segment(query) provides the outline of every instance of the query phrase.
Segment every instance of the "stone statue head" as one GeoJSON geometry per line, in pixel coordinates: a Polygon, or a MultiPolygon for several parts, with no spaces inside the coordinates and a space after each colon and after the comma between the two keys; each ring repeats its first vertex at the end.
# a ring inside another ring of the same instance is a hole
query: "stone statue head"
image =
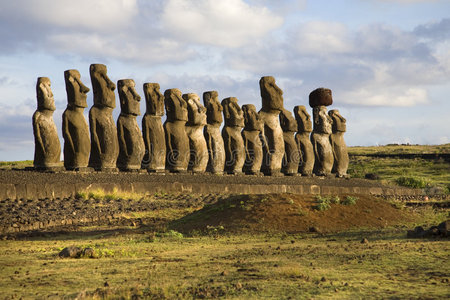
{"type": "Polygon", "coordinates": [[[143,88],[146,101],[146,114],[158,116],[163,116],[164,114],[164,97],[160,91],[160,85],[157,83],[144,83],[143,88]]]}
{"type": "Polygon", "coordinates": [[[312,130],[312,124],[311,117],[307,111],[306,107],[302,105],[300,105],[294,107],[294,113],[297,123],[297,131],[300,132],[311,132],[312,130]]]}
{"type": "Polygon", "coordinates": [[[118,88],[118,92],[120,101],[121,112],[122,114],[133,115],[135,116],[140,115],[140,103],[141,97],[137,93],[135,89],[135,84],[134,80],[130,79],[120,79],[117,84],[118,88]]]}
{"type": "Polygon", "coordinates": [[[175,88],[173,89],[169,89],[164,92],[164,102],[167,115],[167,121],[173,122],[176,121],[188,121],[187,103],[182,99],[182,94],[180,90],[175,88]]]}
{"type": "Polygon", "coordinates": [[[222,114],[223,108],[221,104],[218,99],[218,92],[216,91],[208,91],[203,93],[203,101],[205,106],[207,110],[207,123],[210,124],[220,124],[224,121],[223,120],[222,114]]]}
{"type": "Polygon", "coordinates": [[[332,104],[332,92],[330,89],[326,88],[317,88],[309,94],[309,104],[311,107],[322,106],[328,106],[332,104]]]}
{"type": "Polygon", "coordinates": [[[74,107],[79,107],[83,108],[87,107],[87,93],[91,90],[81,82],[81,77],[79,71],[74,69],[65,70],[64,74],[66,90],[67,93],[68,105],[74,107]]]}
{"type": "Polygon", "coordinates": [[[206,125],[207,118],[206,115],[206,108],[200,103],[200,99],[198,95],[194,93],[189,93],[181,95],[183,96],[181,97],[186,101],[187,105],[188,115],[188,119],[187,126],[191,126],[206,125]]]}
{"type": "Polygon", "coordinates": [[[108,78],[107,73],[107,69],[105,65],[101,64],[91,64],[90,69],[90,74],[94,96],[94,106],[103,107],[115,108],[115,96],[114,91],[116,87],[114,83],[108,78]]]}
{"type": "Polygon", "coordinates": [[[263,129],[263,123],[260,119],[259,114],[257,113],[255,105],[251,104],[247,104],[242,106],[242,109],[244,117],[244,123],[245,125],[244,130],[251,131],[256,131],[254,130],[262,131],[263,129]]]}
{"type": "Polygon", "coordinates": [[[53,94],[51,88],[51,83],[49,78],[47,77],[38,77],[36,87],[37,98],[38,110],[46,110],[55,111],[56,108],[55,105],[53,94]]]}
{"type": "Polygon", "coordinates": [[[281,111],[283,108],[283,91],[277,86],[275,82],[275,78],[271,76],[264,76],[259,81],[261,97],[262,97],[262,111],[268,112],[273,111],[281,111]]]}
{"type": "Polygon", "coordinates": [[[290,111],[285,109],[283,109],[280,114],[279,116],[281,128],[282,128],[283,132],[296,132],[297,130],[297,122],[290,111]]]}
{"type": "Polygon", "coordinates": [[[332,131],[335,132],[346,132],[346,119],[340,115],[339,111],[336,109],[332,110],[330,110],[329,113],[328,113],[332,120],[332,131]]]}
{"type": "Polygon", "coordinates": [[[327,110],[325,106],[317,106],[313,108],[314,127],[313,131],[317,133],[331,134],[332,132],[332,120],[327,113],[327,110]]]}
{"type": "Polygon", "coordinates": [[[234,97],[230,97],[222,100],[221,104],[223,107],[223,112],[226,126],[235,127],[244,127],[244,121],[243,112],[238,104],[238,99],[234,97]]]}

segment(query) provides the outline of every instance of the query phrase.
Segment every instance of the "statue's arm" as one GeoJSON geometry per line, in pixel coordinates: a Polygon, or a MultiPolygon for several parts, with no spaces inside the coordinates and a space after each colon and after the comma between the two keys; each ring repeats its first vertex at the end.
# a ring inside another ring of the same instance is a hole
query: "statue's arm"
{"type": "Polygon", "coordinates": [[[97,148],[97,152],[102,155],[102,151],[99,139],[97,133],[96,124],[96,120],[93,118],[92,113],[89,114],[90,128],[92,139],[92,143],[95,148],[97,148]]]}
{"type": "MultiPolygon", "coordinates": [[[[75,152],[75,149],[72,137],[70,133],[69,128],[68,119],[65,113],[63,115],[63,122],[62,127],[64,140],[68,142],[67,143],[71,148],[72,152],[75,152]]],[[[65,145],[66,147],[66,144],[65,145]]]]}
{"type": "Polygon", "coordinates": [[[33,116],[33,130],[35,138],[35,142],[42,150],[45,155],[46,152],[46,148],[45,150],[44,144],[42,140],[42,137],[40,133],[40,127],[38,123],[36,114],[34,115],[33,116]]]}
{"type": "Polygon", "coordinates": [[[126,152],[124,153],[126,154],[124,155],[129,156],[129,152],[127,146],[126,140],[124,134],[123,126],[121,122],[119,120],[117,123],[118,137],[119,147],[120,151],[126,152]]]}

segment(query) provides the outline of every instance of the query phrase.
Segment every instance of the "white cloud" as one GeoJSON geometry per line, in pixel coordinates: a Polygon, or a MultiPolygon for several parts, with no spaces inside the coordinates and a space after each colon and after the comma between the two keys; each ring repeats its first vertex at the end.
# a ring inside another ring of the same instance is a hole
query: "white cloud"
{"type": "Polygon", "coordinates": [[[270,31],[277,28],[282,25],[283,19],[279,16],[273,14],[267,7],[261,6],[252,6],[241,0],[226,0],[222,1],[208,0],[168,0],[161,18],[163,26],[173,33],[179,38],[184,40],[203,44],[223,46],[224,47],[237,47],[254,42],[254,40],[262,37],[270,31]]]}
{"type": "Polygon", "coordinates": [[[425,104],[429,102],[427,91],[425,89],[412,87],[403,89],[400,87],[396,87],[392,88],[388,87],[377,91],[378,86],[370,87],[371,86],[361,87],[361,88],[346,92],[343,92],[339,99],[341,103],[364,106],[380,106],[403,107],[408,107],[425,104]]]}
{"type": "Polygon", "coordinates": [[[77,27],[96,30],[107,31],[114,30],[128,23],[137,13],[138,9],[136,0],[78,0],[75,2],[72,0],[60,0],[56,1],[50,0],[41,0],[37,1],[31,0],[15,0],[13,1],[6,1],[2,2],[3,10],[13,14],[21,15],[25,22],[32,21],[56,26],[76,28],[77,27]]]}

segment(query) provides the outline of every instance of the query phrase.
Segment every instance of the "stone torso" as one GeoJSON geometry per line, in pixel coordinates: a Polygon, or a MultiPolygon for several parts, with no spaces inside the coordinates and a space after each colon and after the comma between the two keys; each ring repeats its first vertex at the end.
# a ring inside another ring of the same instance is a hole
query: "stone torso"
{"type": "Polygon", "coordinates": [[[90,147],[89,128],[82,111],[73,110],[68,108],[63,112],[63,126],[64,148],[64,164],[67,169],[72,169],[80,167],[87,167],[89,161],[90,147]]]}
{"type": "Polygon", "coordinates": [[[260,130],[252,130],[252,131],[243,129],[242,133],[243,141],[244,141],[245,153],[245,161],[244,165],[243,170],[246,174],[259,174],[261,167],[263,155],[262,145],[260,137],[260,130]]]}
{"type": "Polygon", "coordinates": [[[186,133],[185,125],[186,121],[176,121],[170,122],[166,121],[164,124],[165,136],[166,136],[167,156],[166,166],[173,172],[182,172],[186,171],[189,163],[189,141],[188,137],[186,133]]]}
{"type": "Polygon", "coordinates": [[[137,123],[136,116],[131,115],[127,115],[121,114],[117,121],[117,125],[119,148],[119,155],[117,161],[117,165],[119,169],[140,169],[142,160],[145,150],[144,142],[142,137],[141,132],[137,123]]]}
{"type": "Polygon", "coordinates": [[[311,136],[311,140],[315,154],[314,174],[315,173],[320,176],[323,175],[327,175],[331,173],[333,165],[334,160],[333,155],[333,151],[330,142],[329,138],[329,134],[320,133],[312,132],[311,136]]]}
{"type": "Polygon", "coordinates": [[[225,170],[231,174],[237,174],[242,173],[242,168],[244,164],[245,160],[244,142],[241,133],[241,127],[233,126],[225,126],[222,131],[222,137],[223,137],[226,156],[225,170]]]}
{"type": "Polygon", "coordinates": [[[309,132],[303,132],[295,134],[295,138],[299,152],[300,157],[299,166],[299,173],[305,176],[309,176],[312,175],[315,160],[313,147],[311,141],[309,132]]]}
{"type": "Polygon", "coordinates": [[[285,149],[283,136],[283,132],[281,126],[279,122],[279,112],[271,112],[259,111],[260,117],[264,124],[264,134],[266,146],[263,149],[263,159],[262,170],[265,174],[269,174],[274,175],[280,172],[282,164],[282,160],[284,155],[285,149]]]}
{"type": "Polygon", "coordinates": [[[91,137],[91,153],[89,163],[89,165],[97,170],[107,168],[115,168],[119,150],[116,125],[114,123],[113,117],[112,113],[113,109],[108,107],[100,108],[93,106],[89,113],[89,118],[91,137]]]}
{"type": "Polygon", "coordinates": [[[348,154],[347,147],[344,140],[344,132],[335,132],[330,135],[330,140],[332,148],[334,155],[334,163],[332,171],[336,173],[339,177],[347,175],[347,171],[349,162],[349,158],[348,154]]]}
{"type": "Polygon", "coordinates": [[[209,158],[207,167],[207,171],[216,174],[222,174],[224,169],[225,159],[224,142],[220,130],[220,124],[207,124],[204,128],[204,135],[207,145],[209,154],[209,158]]]}
{"type": "Polygon", "coordinates": [[[45,113],[38,111],[36,111],[33,116],[33,127],[35,135],[35,145],[34,166],[38,168],[52,167],[57,166],[60,160],[61,149],[56,126],[53,119],[52,112],[45,113]]]}
{"type": "Polygon", "coordinates": [[[142,128],[145,146],[146,151],[143,160],[143,166],[151,171],[158,172],[163,172],[165,167],[166,145],[164,131],[161,118],[160,116],[145,114],[142,120],[142,128]]]}

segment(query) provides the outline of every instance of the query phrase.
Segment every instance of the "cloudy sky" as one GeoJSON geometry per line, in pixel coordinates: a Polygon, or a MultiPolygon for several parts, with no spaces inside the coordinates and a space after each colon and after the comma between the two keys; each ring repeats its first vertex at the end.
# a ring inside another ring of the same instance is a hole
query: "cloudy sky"
{"type": "MultiPolygon", "coordinates": [[[[308,94],[317,87],[332,88],[334,101],[330,108],[338,109],[347,120],[347,145],[373,145],[391,143],[441,144],[450,142],[450,0],[298,0],[271,1],[267,0],[57,0],[0,0],[0,160],[33,159],[34,147],[31,118],[36,106],[36,77],[45,76],[51,79],[57,109],[54,116],[57,127],[61,131],[61,116],[67,104],[63,73],[66,69],[79,69],[84,84],[90,87],[89,66],[92,62],[108,65],[108,75],[112,81],[127,78],[134,79],[141,97],[143,82],[159,82],[162,90],[177,87],[184,93],[193,92],[200,94],[208,90],[218,90],[220,99],[235,95],[241,104],[252,103],[261,108],[258,80],[261,76],[272,75],[283,90],[285,107],[292,110],[295,105],[308,105],[308,94]]],[[[92,91],[88,95],[88,104],[92,106],[92,91]]],[[[141,101],[141,111],[145,111],[145,103],[141,101]]]]}

